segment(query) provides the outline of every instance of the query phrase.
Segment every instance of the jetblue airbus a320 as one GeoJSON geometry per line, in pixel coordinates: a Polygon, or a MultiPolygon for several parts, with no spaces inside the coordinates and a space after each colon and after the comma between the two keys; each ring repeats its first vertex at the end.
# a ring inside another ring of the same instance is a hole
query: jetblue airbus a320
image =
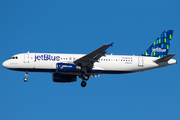
{"type": "Polygon", "coordinates": [[[73,82],[77,80],[77,76],[82,79],[81,86],[84,87],[86,86],[86,82],[90,77],[94,77],[100,74],[117,74],[132,73],[142,71],[163,67],[177,63],[177,61],[171,58],[176,54],[168,54],[170,47],[173,35],[173,30],[165,30],[153,43],[144,53],[138,56],[113,55],[106,55],[106,49],[113,45],[113,43],[104,45],[101,47],[88,54],[62,54],[40,53],[24,53],[15,55],[10,58],[12,59],[7,60],[2,64],[4,68],[17,71],[24,71],[26,76],[23,81],[27,82],[28,72],[49,72],[53,73],[52,78],[54,82],[73,82]]]}

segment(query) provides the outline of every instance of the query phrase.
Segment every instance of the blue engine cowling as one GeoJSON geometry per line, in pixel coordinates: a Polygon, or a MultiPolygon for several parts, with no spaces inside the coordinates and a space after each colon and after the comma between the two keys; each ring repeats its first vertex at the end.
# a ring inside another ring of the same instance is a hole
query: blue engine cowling
{"type": "Polygon", "coordinates": [[[53,76],[53,81],[56,82],[60,82],[64,83],[69,82],[75,82],[77,80],[77,76],[75,75],[66,75],[58,73],[53,73],[52,78],[53,76]]]}
{"type": "Polygon", "coordinates": [[[81,67],[74,64],[68,63],[57,63],[56,66],[56,71],[59,72],[74,72],[82,70],[81,69],[81,67]]]}

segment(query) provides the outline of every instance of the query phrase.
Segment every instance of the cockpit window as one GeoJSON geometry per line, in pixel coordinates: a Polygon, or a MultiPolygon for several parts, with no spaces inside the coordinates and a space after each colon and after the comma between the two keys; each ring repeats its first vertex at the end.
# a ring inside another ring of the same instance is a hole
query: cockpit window
{"type": "Polygon", "coordinates": [[[18,57],[17,56],[13,56],[13,57],[10,58],[12,59],[18,59],[18,57]]]}

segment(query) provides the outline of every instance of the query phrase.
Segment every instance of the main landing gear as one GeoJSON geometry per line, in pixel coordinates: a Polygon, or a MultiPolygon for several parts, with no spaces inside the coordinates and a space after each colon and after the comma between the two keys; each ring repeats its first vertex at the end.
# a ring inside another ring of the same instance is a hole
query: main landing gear
{"type": "Polygon", "coordinates": [[[28,75],[28,72],[26,72],[25,75],[24,82],[27,82],[28,78],[27,79],[28,75]]]}
{"type": "Polygon", "coordinates": [[[83,80],[81,83],[81,86],[84,87],[85,87],[87,83],[85,83],[87,82],[83,80]]]}
{"type": "Polygon", "coordinates": [[[85,82],[89,79],[89,75],[85,74],[81,77],[82,79],[81,86],[84,87],[85,87],[87,83],[85,82]]]}

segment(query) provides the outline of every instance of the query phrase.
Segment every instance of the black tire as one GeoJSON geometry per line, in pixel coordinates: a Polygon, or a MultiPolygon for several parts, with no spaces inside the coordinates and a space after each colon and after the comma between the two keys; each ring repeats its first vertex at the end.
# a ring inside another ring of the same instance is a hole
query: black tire
{"type": "Polygon", "coordinates": [[[83,79],[87,81],[89,79],[89,75],[85,74],[83,77],[83,79]]]}
{"type": "Polygon", "coordinates": [[[84,81],[82,81],[81,84],[82,87],[85,87],[86,86],[86,82],[84,81]]]}
{"type": "Polygon", "coordinates": [[[28,82],[26,81],[28,80],[25,76],[24,81],[24,82],[28,82]]]}

